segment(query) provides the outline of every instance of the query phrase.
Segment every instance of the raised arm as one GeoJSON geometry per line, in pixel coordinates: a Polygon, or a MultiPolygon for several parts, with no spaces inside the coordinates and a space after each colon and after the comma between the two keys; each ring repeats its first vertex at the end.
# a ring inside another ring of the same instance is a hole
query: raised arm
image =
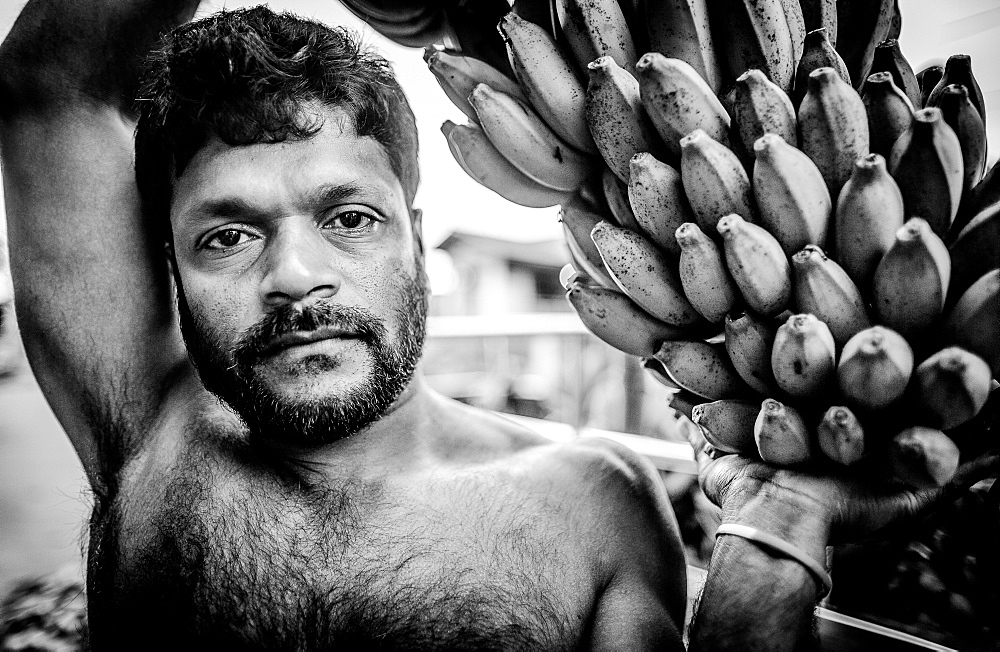
{"type": "Polygon", "coordinates": [[[186,360],[176,323],[164,247],[143,228],[133,171],[133,122],[129,115],[141,60],[162,32],[192,17],[198,0],[97,0],[33,0],[26,5],[0,49],[0,146],[16,307],[28,358],[50,404],[70,437],[93,484],[100,482],[103,473],[114,471],[129,443],[154,418],[168,379],[186,360]]]}

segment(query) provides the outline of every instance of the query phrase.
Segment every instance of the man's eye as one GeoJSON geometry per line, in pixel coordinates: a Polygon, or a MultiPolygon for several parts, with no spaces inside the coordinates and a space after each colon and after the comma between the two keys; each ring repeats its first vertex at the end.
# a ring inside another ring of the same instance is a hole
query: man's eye
{"type": "Polygon", "coordinates": [[[327,223],[327,228],[341,228],[351,230],[363,229],[369,226],[375,221],[373,217],[363,212],[357,211],[346,211],[337,215],[327,223]]]}
{"type": "Polygon", "coordinates": [[[243,243],[249,239],[250,235],[240,230],[232,229],[228,229],[217,232],[206,241],[204,246],[209,249],[223,249],[233,247],[243,243]]]}

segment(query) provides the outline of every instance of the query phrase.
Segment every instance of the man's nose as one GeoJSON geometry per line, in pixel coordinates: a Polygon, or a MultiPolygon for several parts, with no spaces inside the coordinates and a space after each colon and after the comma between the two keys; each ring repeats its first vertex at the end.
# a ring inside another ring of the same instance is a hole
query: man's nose
{"type": "Polygon", "coordinates": [[[311,226],[288,228],[274,237],[268,247],[267,262],[268,267],[262,282],[261,293],[265,304],[277,305],[332,297],[340,290],[341,274],[336,265],[334,250],[316,229],[311,226]]]}

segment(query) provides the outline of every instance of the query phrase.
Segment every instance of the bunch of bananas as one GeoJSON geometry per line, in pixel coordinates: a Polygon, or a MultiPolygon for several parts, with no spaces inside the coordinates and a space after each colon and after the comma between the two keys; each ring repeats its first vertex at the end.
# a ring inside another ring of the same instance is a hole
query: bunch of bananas
{"type": "Polygon", "coordinates": [[[892,0],[552,0],[548,15],[517,0],[499,25],[515,77],[460,54],[429,47],[424,59],[448,95],[472,120],[467,126],[445,123],[443,130],[455,158],[474,179],[512,201],[537,208],[558,204],[572,263],[563,280],[571,303],[588,329],[618,350],[641,357],[654,376],[677,391],[675,404],[684,407],[718,450],[754,455],[779,466],[816,462],[849,466],[871,459],[887,460],[897,478],[918,487],[941,486],[955,474],[961,451],[947,432],[978,415],[1000,375],[1000,172],[986,169],[985,109],[968,55],[953,55],[946,64],[915,73],[898,48],[899,14],[892,0]]]}

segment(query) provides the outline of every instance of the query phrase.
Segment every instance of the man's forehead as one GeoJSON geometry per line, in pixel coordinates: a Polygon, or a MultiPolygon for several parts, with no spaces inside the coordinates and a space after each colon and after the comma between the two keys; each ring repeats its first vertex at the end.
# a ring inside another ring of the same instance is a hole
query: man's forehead
{"type": "Polygon", "coordinates": [[[382,195],[404,197],[401,183],[394,171],[385,148],[371,136],[358,136],[350,120],[342,110],[327,110],[317,116],[319,128],[310,137],[291,137],[281,142],[232,145],[213,135],[191,160],[174,185],[174,209],[184,211],[199,202],[226,194],[246,195],[265,194],[276,189],[303,194],[314,194],[317,187],[348,184],[382,195]]]}

